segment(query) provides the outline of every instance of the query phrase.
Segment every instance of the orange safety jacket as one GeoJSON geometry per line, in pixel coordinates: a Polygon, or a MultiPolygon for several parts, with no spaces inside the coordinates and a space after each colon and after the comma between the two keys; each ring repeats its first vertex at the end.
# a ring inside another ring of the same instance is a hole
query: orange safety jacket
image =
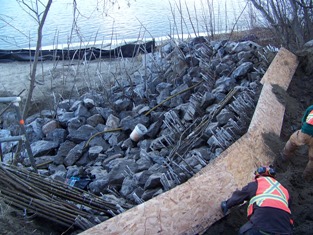
{"type": "Polygon", "coordinates": [[[290,214],[291,214],[291,212],[288,205],[289,195],[287,189],[282,186],[278,181],[271,177],[260,177],[256,179],[258,183],[258,187],[256,193],[256,195],[250,200],[247,211],[248,219],[253,213],[253,205],[255,202],[257,206],[262,207],[268,207],[277,208],[285,211],[290,214]]]}
{"type": "Polygon", "coordinates": [[[306,119],[306,123],[312,125],[313,125],[313,109],[308,115],[306,119]]]}

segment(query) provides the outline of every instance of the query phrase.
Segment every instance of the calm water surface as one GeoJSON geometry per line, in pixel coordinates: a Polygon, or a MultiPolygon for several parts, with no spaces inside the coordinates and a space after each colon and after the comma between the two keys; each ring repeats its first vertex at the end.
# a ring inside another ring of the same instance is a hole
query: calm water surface
{"type": "MultiPolygon", "coordinates": [[[[245,0],[189,0],[185,1],[173,0],[120,0],[114,5],[108,3],[104,5],[103,2],[108,2],[108,0],[76,0],[78,10],[74,12],[73,7],[73,0],[54,0],[52,4],[44,27],[42,45],[45,47],[55,45],[64,45],[78,43],[84,46],[90,46],[102,44],[106,44],[110,42],[119,43],[123,41],[146,40],[153,38],[166,38],[179,35],[180,38],[196,34],[205,33],[212,30],[215,32],[220,31],[226,31],[231,29],[245,5],[245,0]]],[[[28,9],[22,9],[15,0],[0,0],[0,27],[1,31],[0,38],[0,49],[16,49],[34,47],[36,44],[37,24],[28,9]]],[[[247,19],[244,15],[238,22],[236,29],[243,29],[247,27],[247,19]]]]}

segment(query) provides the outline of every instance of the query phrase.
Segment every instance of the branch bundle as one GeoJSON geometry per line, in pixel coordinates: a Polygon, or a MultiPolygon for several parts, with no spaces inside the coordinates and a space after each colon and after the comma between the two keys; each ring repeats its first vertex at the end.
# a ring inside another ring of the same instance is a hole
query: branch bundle
{"type": "Polygon", "coordinates": [[[6,203],[23,210],[27,209],[27,212],[54,222],[66,227],[77,227],[84,230],[93,226],[102,221],[98,218],[108,218],[115,214],[119,214],[120,205],[116,205],[101,198],[78,188],[70,186],[64,183],[52,180],[38,174],[28,171],[24,169],[0,164],[0,175],[1,179],[0,184],[0,195],[6,203]]]}

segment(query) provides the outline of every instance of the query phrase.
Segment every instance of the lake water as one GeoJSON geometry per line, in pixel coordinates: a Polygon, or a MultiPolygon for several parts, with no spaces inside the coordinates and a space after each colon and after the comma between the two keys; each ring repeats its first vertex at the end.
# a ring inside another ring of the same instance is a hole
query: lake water
{"type": "MultiPolygon", "coordinates": [[[[43,31],[42,46],[46,48],[54,45],[63,46],[77,43],[83,46],[105,45],[108,43],[119,43],[126,41],[157,39],[173,37],[185,38],[191,36],[203,34],[210,32],[230,31],[241,13],[246,4],[244,0],[138,0],[115,0],[116,4],[112,4],[107,0],[76,0],[78,10],[74,12],[73,7],[73,0],[53,0],[43,31]]],[[[38,25],[27,8],[22,9],[15,0],[1,0],[0,15],[0,27],[1,31],[0,40],[0,49],[17,49],[33,47],[36,45],[37,29],[38,25]]],[[[235,30],[241,30],[247,28],[247,13],[244,13],[238,21],[235,30]]]]}

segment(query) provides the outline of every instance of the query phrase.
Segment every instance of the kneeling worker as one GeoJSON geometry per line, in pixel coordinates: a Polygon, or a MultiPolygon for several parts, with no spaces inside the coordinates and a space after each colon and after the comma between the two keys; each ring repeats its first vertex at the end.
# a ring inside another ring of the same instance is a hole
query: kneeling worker
{"type": "Polygon", "coordinates": [[[293,226],[293,222],[290,209],[290,201],[289,194],[286,188],[281,185],[275,178],[276,173],[274,168],[270,167],[259,167],[255,173],[255,181],[251,182],[240,190],[235,191],[229,199],[221,203],[221,207],[224,214],[227,214],[228,209],[241,204],[245,201],[249,201],[248,209],[247,212],[249,221],[240,228],[239,234],[244,235],[261,235],[292,234],[293,226]]]}

